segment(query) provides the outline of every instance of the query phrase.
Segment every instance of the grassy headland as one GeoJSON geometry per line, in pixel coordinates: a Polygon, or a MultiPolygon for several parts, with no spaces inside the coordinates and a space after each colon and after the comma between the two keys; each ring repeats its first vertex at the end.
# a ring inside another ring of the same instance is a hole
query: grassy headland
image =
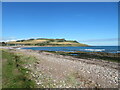
{"type": "Polygon", "coordinates": [[[72,40],[58,39],[49,39],[43,38],[39,38],[37,39],[33,39],[23,40],[11,41],[4,44],[12,46],[13,45],[21,45],[34,46],[88,46],[88,45],[80,43],[76,41],[72,40]]]}

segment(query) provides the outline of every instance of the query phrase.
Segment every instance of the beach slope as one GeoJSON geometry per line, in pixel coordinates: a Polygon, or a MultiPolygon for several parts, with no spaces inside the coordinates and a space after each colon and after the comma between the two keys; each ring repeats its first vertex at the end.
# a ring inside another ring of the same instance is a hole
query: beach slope
{"type": "MultiPolygon", "coordinates": [[[[85,59],[75,58],[71,56],[67,56],[59,55],[52,53],[41,51],[26,50],[18,49],[13,49],[9,50],[8,48],[8,51],[17,55],[20,54],[20,55],[24,55],[28,57],[33,57],[37,59],[31,63],[27,63],[23,65],[26,68],[30,70],[29,74],[31,75],[31,80],[34,80],[36,83],[38,88],[44,87],[45,88],[50,88],[48,87],[55,88],[76,88],[74,87],[81,88],[117,88],[118,86],[118,63],[114,62],[102,61],[93,59],[89,60],[85,59]],[[46,82],[48,83],[45,83],[46,82]]],[[[29,62],[29,59],[26,61],[29,62]]]]}

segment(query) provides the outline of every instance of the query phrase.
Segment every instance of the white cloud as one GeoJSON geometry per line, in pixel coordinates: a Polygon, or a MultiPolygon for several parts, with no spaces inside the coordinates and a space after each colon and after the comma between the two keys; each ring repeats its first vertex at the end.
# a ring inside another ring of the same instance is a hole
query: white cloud
{"type": "Polygon", "coordinates": [[[80,40],[78,41],[87,42],[98,42],[111,41],[118,41],[118,38],[109,38],[105,39],[92,39],[84,40],[80,40]]]}
{"type": "Polygon", "coordinates": [[[16,37],[0,37],[0,42],[5,42],[12,41],[16,41],[16,37]]]}

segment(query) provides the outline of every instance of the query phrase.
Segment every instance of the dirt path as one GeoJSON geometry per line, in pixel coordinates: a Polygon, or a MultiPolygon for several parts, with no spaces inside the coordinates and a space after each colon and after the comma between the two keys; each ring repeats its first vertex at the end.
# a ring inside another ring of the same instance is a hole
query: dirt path
{"type": "Polygon", "coordinates": [[[30,50],[23,50],[19,49],[21,50],[15,50],[11,52],[19,53],[18,52],[26,55],[30,55],[35,57],[39,60],[38,61],[30,65],[29,66],[36,76],[36,81],[38,84],[38,86],[41,82],[38,80],[37,76],[38,78],[41,74],[41,72],[47,76],[48,76],[53,79],[54,83],[56,83],[58,82],[63,84],[56,86],[60,88],[63,87],[76,87],[83,88],[81,87],[88,88],[94,87],[107,88],[117,88],[118,86],[118,72],[117,67],[118,69],[117,63],[109,63],[105,61],[91,60],[81,59],[75,58],[68,56],[56,55],[51,53],[45,52],[41,52],[30,50]]]}

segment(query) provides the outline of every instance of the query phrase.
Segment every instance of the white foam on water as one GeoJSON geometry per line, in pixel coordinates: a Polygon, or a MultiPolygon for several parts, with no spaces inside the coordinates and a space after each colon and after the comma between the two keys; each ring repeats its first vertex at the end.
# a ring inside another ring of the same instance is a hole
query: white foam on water
{"type": "Polygon", "coordinates": [[[20,48],[15,48],[18,49],[22,49],[20,48]]]}
{"type": "Polygon", "coordinates": [[[105,49],[85,49],[83,50],[90,51],[99,51],[100,52],[105,51],[105,49]]]}

